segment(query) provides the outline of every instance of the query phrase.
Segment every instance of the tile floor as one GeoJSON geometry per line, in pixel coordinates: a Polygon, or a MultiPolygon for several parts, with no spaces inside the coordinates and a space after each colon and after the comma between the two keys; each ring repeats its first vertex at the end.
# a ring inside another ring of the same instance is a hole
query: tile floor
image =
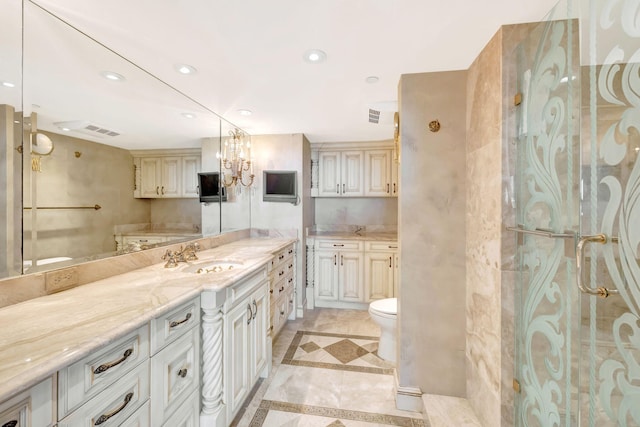
{"type": "Polygon", "coordinates": [[[435,402],[433,420],[420,413],[400,411],[395,406],[393,366],[377,357],[376,353],[380,331],[376,324],[372,322],[367,311],[334,309],[316,309],[307,311],[304,318],[288,322],[273,343],[272,374],[254,389],[254,393],[232,425],[239,427],[307,426],[312,427],[368,427],[383,426],[438,427],[457,426],[480,427],[478,423],[468,422],[469,414],[466,410],[464,421],[445,419],[437,408],[447,407],[449,413],[456,413],[458,408],[471,410],[464,399],[436,397],[424,402],[435,402]]]}

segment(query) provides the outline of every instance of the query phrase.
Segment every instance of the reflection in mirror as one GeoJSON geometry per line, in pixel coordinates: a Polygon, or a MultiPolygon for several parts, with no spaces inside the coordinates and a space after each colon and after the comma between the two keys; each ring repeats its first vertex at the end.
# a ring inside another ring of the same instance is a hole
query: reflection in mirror
{"type": "Polygon", "coordinates": [[[221,159],[222,181],[227,193],[227,202],[221,204],[221,214],[224,219],[220,231],[225,232],[246,228],[246,224],[251,221],[251,207],[250,202],[254,189],[253,160],[251,156],[251,136],[227,122],[222,121],[221,126],[221,144],[222,148],[221,159]]]}
{"type": "Polygon", "coordinates": [[[3,2],[0,17],[0,28],[2,28],[2,37],[0,37],[0,163],[0,207],[6,225],[0,228],[0,278],[20,274],[22,270],[21,249],[21,207],[22,141],[22,125],[21,121],[22,99],[22,69],[21,60],[22,30],[21,26],[22,16],[22,6],[20,1],[3,2]]]}
{"type": "MultiPolygon", "coordinates": [[[[73,27],[31,1],[24,0],[24,92],[22,113],[25,123],[24,141],[47,135],[55,148],[48,156],[39,158],[37,167],[32,167],[33,156],[26,150],[23,161],[22,190],[18,187],[17,196],[6,200],[19,200],[22,191],[24,201],[23,238],[24,264],[20,258],[20,239],[7,247],[17,250],[16,266],[4,276],[25,272],[42,271],[115,254],[140,250],[159,244],[219,233],[224,227],[219,204],[201,205],[198,198],[197,173],[219,165],[221,120],[217,115],[73,27]]],[[[249,228],[251,223],[233,218],[234,228],[249,228]]],[[[20,39],[15,50],[20,65],[20,39]]],[[[2,40],[3,58],[8,48],[2,40]]]]}

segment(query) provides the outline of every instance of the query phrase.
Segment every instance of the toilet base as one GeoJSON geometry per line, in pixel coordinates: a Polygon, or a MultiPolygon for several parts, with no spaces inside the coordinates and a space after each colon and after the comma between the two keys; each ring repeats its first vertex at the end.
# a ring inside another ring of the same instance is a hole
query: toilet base
{"type": "Polygon", "coordinates": [[[396,363],[396,343],[395,334],[383,330],[380,339],[377,354],[380,358],[392,363],[396,363]]]}

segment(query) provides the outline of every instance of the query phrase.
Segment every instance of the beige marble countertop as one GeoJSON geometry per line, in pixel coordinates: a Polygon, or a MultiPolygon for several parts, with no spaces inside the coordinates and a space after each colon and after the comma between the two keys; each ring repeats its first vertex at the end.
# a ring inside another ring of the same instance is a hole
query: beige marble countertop
{"type": "Polygon", "coordinates": [[[397,233],[393,232],[365,232],[361,233],[332,231],[320,231],[318,232],[309,232],[308,238],[336,239],[349,240],[360,240],[365,241],[369,240],[374,241],[397,241],[397,233]]]}
{"type": "Polygon", "coordinates": [[[164,262],[101,280],[62,292],[34,299],[0,309],[0,377],[0,402],[30,387],[58,370],[75,362],[91,352],[107,344],[165,312],[197,296],[204,290],[220,290],[234,283],[239,279],[263,266],[272,258],[273,254],[296,240],[282,238],[248,238],[211,249],[198,252],[199,260],[188,263],[181,263],[176,268],[164,268],[164,262]],[[228,260],[243,263],[242,268],[217,273],[197,274],[181,271],[194,265],[208,261],[228,260]]]}

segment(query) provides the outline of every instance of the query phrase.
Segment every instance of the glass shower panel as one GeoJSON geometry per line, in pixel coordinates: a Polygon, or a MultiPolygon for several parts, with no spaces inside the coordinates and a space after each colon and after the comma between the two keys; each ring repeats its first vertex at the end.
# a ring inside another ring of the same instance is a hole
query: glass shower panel
{"type": "Polygon", "coordinates": [[[577,21],[572,20],[548,20],[531,29],[528,36],[517,48],[517,77],[519,94],[516,98],[518,123],[515,141],[517,148],[517,223],[519,282],[516,288],[516,391],[516,426],[576,426],[577,397],[571,385],[576,382],[578,350],[579,295],[574,284],[575,266],[574,245],[579,223],[577,189],[579,173],[579,143],[575,119],[579,105],[574,76],[577,65],[576,32],[577,21]]]}
{"type": "Polygon", "coordinates": [[[603,288],[612,291],[608,298],[582,295],[581,338],[582,358],[580,368],[580,421],[582,426],[640,426],[640,266],[638,261],[640,237],[640,164],[637,160],[640,147],[640,2],[617,0],[584,0],[581,9],[582,66],[581,71],[583,100],[581,104],[582,128],[582,161],[581,235],[603,235],[604,244],[592,243],[585,250],[585,270],[582,280],[589,289],[603,288]]]}

